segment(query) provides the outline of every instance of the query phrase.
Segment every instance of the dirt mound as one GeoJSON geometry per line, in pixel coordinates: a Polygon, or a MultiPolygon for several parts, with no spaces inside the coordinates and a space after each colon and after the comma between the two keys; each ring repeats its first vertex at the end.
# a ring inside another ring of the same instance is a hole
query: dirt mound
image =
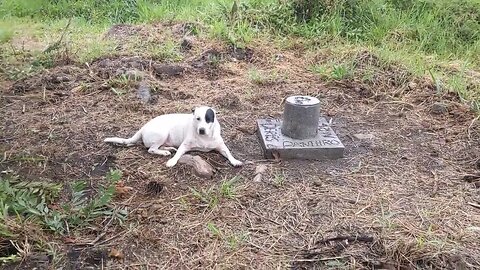
{"type": "Polygon", "coordinates": [[[89,82],[92,80],[88,76],[85,69],[74,66],[66,65],[68,66],[60,66],[40,73],[34,76],[23,79],[14,83],[10,90],[14,94],[24,94],[28,92],[34,91],[38,91],[38,89],[51,90],[57,90],[62,92],[66,89],[71,89],[77,86],[81,83],[89,82]]]}

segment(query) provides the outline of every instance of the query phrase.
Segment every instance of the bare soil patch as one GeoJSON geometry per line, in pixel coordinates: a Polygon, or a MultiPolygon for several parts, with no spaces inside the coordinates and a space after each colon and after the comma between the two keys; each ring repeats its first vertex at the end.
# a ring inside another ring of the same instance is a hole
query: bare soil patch
{"type": "MultiPolygon", "coordinates": [[[[452,93],[438,93],[430,80],[416,78],[399,67],[380,65],[377,57],[366,52],[356,55],[356,69],[375,69],[374,77],[368,81],[357,78],[327,83],[306,69],[312,58],[290,51],[281,51],[282,57],[275,57],[278,52],[260,45],[240,51],[199,40],[181,63],[164,63],[144,57],[122,56],[98,59],[87,65],[74,64],[58,66],[20,81],[6,83],[2,90],[0,112],[3,124],[0,130],[1,154],[0,170],[14,170],[27,180],[43,179],[60,182],[88,179],[94,187],[102,183],[109,168],[116,167],[124,171],[124,182],[135,190],[116,202],[128,206],[130,213],[126,226],[110,226],[96,246],[82,246],[78,244],[96,239],[104,227],[88,228],[67,240],[52,236],[62,247],[66,254],[62,263],[69,269],[109,267],[115,269],[170,268],[284,268],[305,269],[330,267],[335,268],[461,268],[472,269],[480,267],[480,211],[467,203],[480,203],[480,191],[474,178],[464,179],[464,175],[479,175],[480,127],[475,114],[452,93]],[[166,158],[151,155],[142,147],[116,147],[102,143],[106,136],[130,136],[145,122],[160,114],[190,111],[193,106],[205,104],[218,108],[225,141],[234,155],[249,163],[241,168],[232,168],[222,156],[215,153],[199,154],[218,170],[212,180],[198,179],[186,165],[165,168],[166,158]],[[333,119],[332,126],[346,147],[345,158],[333,161],[264,161],[254,130],[256,118],[281,115],[283,98],[294,94],[314,95],[322,101],[322,114],[333,119]],[[283,75],[267,84],[256,83],[249,78],[249,70],[253,67],[283,75]],[[232,196],[221,195],[221,182],[238,176],[232,196]],[[144,103],[137,94],[141,82],[148,87],[152,100],[144,103]],[[261,182],[252,181],[258,164],[265,164],[268,168],[261,182]],[[123,252],[122,259],[108,257],[112,247],[123,252]],[[200,199],[191,190],[212,191],[200,199]],[[357,139],[356,134],[367,134],[368,139],[357,139]],[[434,108],[440,102],[443,109],[434,108]]],[[[119,38],[142,34],[142,30],[132,26],[118,26],[107,34],[119,38]]],[[[41,269],[50,263],[38,263],[41,269]]],[[[182,43],[183,33],[177,40],[182,43]]]]}

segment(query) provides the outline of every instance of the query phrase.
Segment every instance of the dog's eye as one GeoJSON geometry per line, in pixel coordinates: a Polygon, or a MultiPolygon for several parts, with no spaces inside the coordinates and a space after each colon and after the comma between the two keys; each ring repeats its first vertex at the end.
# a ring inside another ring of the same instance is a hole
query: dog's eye
{"type": "Polygon", "coordinates": [[[195,118],[199,121],[202,119],[199,117],[195,118]]]}

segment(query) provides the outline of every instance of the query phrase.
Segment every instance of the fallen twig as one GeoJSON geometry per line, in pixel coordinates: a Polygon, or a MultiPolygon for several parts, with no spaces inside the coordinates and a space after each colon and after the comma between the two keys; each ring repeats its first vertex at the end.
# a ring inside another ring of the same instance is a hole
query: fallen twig
{"type": "Polygon", "coordinates": [[[316,243],[317,244],[326,244],[330,242],[340,241],[357,242],[372,242],[374,241],[374,237],[370,236],[336,236],[338,237],[329,238],[322,240],[316,243]]]}
{"type": "Polygon", "coordinates": [[[266,173],[267,169],[266,165],[258,165],[255,170],[255,175],[253,181],[254,182],[261,182],[263,176],[266,173]]]}
{"type": "Polygon", "coordinates": [[[72,18],[70,18],[60,37],[59,40],[54,43],[46,48],[43,52],[44,53],[48,53],[52,51],[56,50],[59,48],[70,25],[72,20],[72,18]]]}
{"type": "Polygon", "coordinates": [[[471,202],[467,202],[467,204],[478,209],[480,209],[480,204],[475,203],[471,202]]]}
{"type": "Polygon", "coordinates": [[[338,256],[336,257],[332,257],[320,258],[304,259],[306,258],[298,259],[293,259],[294,262],[310,262],[325,261],[338,260],[348,258],[348,256],[338,256]]]}

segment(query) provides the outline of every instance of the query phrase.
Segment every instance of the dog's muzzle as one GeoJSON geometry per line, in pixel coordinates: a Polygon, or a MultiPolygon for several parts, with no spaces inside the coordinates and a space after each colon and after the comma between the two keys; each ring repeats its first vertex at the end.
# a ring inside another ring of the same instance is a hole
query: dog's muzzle
{"type": "Polygon", "coordinates": [[[205,128],[200,128],[198,132],[199,132],[200,135],[205,135],[206,133],[205,128]]]}

